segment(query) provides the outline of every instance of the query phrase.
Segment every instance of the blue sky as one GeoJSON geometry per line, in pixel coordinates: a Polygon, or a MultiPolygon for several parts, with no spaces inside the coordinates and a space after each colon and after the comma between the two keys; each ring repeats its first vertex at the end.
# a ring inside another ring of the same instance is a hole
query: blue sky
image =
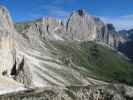
{"type": "Polygon", "coordinates": [[[128,29],[133,28],[133,0],[0,0],[0,4],[3,5],[4,5],[10,10],[13,20],[17,22],[18,21],[31,20],[35,18],[39,18],[43,16],[50,16],[60,18],[64,18],[64,17],[69,15],[73,10],[81,9],[81,8],[86,10],[89,14],[100,17],[104,22],[109,23],[113,23],[119,31],[119,29],[128,29]]]}

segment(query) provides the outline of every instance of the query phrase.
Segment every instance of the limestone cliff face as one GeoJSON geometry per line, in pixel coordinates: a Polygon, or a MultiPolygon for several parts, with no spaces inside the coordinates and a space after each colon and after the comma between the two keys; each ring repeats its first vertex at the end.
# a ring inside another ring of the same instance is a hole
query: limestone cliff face
{"type": "Polygon", "coordinates": [[[105,26],[106,30],[106,35],[105,39],[106,43],[112,47],[118,48],[117,47],[119,46],[120,42],[124,42],[123,41],[121,37],[117,31],[116,31],[114,26],[112,24],[108,24],[105,26]]]}
{"type": "Polygon", "coordinates": [[[68,19],[66,27],[67,32],[71,34],[68,35],[70,35],[70,39],[75,40],[89,41],[90,40],[96,40],[96,39],[98,35],[98,34],[102,34],[102,28],[104,27],[104,23],[98,18],[88,15],[84,10],[80,10],[73,12],[69,18],[68,19]]]}
{"type": "Polygon", "coordinates": [[[1,54],[0,59],[0,74],[1,76],[3,72],[4,75],[4,73],[8,73],[9,75],[9,70],[10,70],[12,66],[11,66],[14,62],[14,54],[12,53],[16,53],[14,51],[15,43],[13,39],[13,34],[15,31],[13,29],[13,23],[11,19],[8,11],[5,7],[1,6],[0,7],[0,56],[1,54]]]}
{"type": "Polygon", "coordinates": [[[3,30],[1,29],[6,30],[11,30],[13,27],[13,23],[11,19],[10,15],[8,11],[5,7],[1,6],[0,7],[0,24],[1,22],[0,26],[0,30],[3,30]]]}
{"type": "Polygon", "coordinates": [[[65,32],[64,31],[64,22],[61,20],[56,19],[48,17],[47,18],[43,18],[42,21],[42,31],[45,33],[47,33],[45,37],[47,38],[47,34],[55,35],[53,34],[56,33],[54,34],[59,33],[65,32]]]}
{"type": "MultiPolygon", "coordinates": [[[[0,59],[0,77],[4,77],[6,78],[18,80],[17,78],[15,79],[16,76],[14,75],[21,75],[18,73],[20,73],[18,69],[20,69],[21,66],[21,69],[23,69],[23,67],[27,64],[24,64],[20,66],[20,63],[24,60],[22,60],[23,55],[20,55],[18,51],[19,47],[20,49],[19,44],[19,43],[16,42],[19,40],[19,35],[14,27],[14,25],[11,19],[10,15],[8,11],[5,7],[1,6],[0,7],[0,56],[1,54],[0,59]]],[[[24,73],[26,72],[23,70],[20,70],[24,73]]],[[[25,63],[24,61],[23,63],[25,63]]],[[[22,83],[24,83],[23,81],[22,83]]]]}
{"type": "Polygon", "coordinates": [[[36,20],[32,22],[20,23],[19,25],[19,23],[15,25],[15,26],[18,31],[19,32],[23,34],[23,37],[24,35],[26,38],[27,34],[30,38],[30,39],[35,37],[36,36],[38,38],[46,40],[62,40],[62,37],[59,35],[62,35],[65,31],[65,25],[63,21],[61,20],[50,17],[43,17],[43,18],[36,20]]]}

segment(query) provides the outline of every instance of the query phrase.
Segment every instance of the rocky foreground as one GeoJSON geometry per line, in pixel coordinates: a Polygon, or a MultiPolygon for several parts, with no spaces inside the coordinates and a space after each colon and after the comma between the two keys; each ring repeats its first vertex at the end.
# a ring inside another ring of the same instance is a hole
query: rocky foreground
{"type": "Polygon", "coordinates": [[[33,89],[21,92],[14,93],[3,95],[0,96],[0,100],[133,100],[133,91],[132,93],[133,89],[132,90],[129,86],[128,88],[122,85],[103,85],[99,86],[101,85],[97,86],[77,86],[62,88],[44,88],[33,89]],[[126,92],[127,91],[129,92],[126,92]]]}

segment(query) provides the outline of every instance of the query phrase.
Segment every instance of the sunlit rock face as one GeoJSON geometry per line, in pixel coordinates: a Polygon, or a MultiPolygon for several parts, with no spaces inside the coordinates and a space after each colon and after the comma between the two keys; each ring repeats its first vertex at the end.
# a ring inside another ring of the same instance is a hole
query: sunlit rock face
{"type": "Polygon", "coordinates": [[[88,41],[93,41],[102,42],[112,47],[115,47],[116,48],[119,44],[121,40],[120,41],[120,36],[116,31],[113,25],[111,24],[107,24],[107,25],[102,22],[99,18],[92,16],[88,14],[83,10],[81,9],[82,10],[78,10],[72,13],[68,19],[66,26],[66,30],[68,34],[69,38],[69,39],[73,40],[88,41]]]}
{"type": "MultiPolygon", "coordinates": [[[[20,44],[16,42],[18,41],[20,36],[19,35],[16,31],[16,28],[15,30],[14,25],[11,19],[10,15],[8,11],[5,7],[1,6],[0,7],[0,56],[1,54],[0,59],[0,77],[4,77],[6,78],[4,79],[9,78],[9,80],[14,79],[17,81],[22,80],[19,82],[28,84],[30,83],[25,82],[25,78],[26,78],[28,77],[22,77],[22,79],[18,78],[20,79],[16,78],[21,75],[21,76],[25,76],[23,74],[19,74],[23,72],[25,74],[24,66],[26,65],[24,61],[22,60],[24,59],[23,55],[19,54],[18,49],[20,48],[19,46],[20,44]],[[25,64],[22,64],[23,63],[25,64]]],[[[27,68],[28,68],[27,66],[26,70],[27,72],[27,68]]],[[[4,83],[0,83],[3,84],[4,86],[4,83]]],[[[29,81],[28,79],[26,80],[29,81]]],[[[10,85],[10,80],[9,83],[10,85]]]]}
{"type": "Polygon", "coordinates": [[[96,40],[97,36],[97,32],[98,34],[102,34],[102,31],[101,31],[104,26],[104,24],[100,19],[87,14],[84,10],[81,9],[81,10],[76,11],[71,14],[67,22],[66,29],[68,33],[72,33],[68,35],[70,35],[70,39],[75,40],[80,40],[84,41],[85,39],[85,41],[92,40],[96,40]]]}
{"type": "Polygon", "coordinates": [[[1,6],[0,7],[0,56],[1,54],[0,59],[0,77],[3,74],[7,74],[5,73],[9,74],[9,72],[11,69],[14,62],[14,56],[15,50],[14,52],[15,45],[16,45],[14,40],[13,38],[13,34],[15,31],[13,27],[13,23],[11,19],[8,11],[5,7],[1,6]]]}
{"type": "Polygon", "coordinates": [[[23,36],[27,38],[28,36],[30,40],[33,39],[37,38],[47,40],[63,40],[62,36],[61,38],[62,33],[66,32],[65,31],[65,25],[63,21],[55,18],[49,17],[44,17],[42,18],[41,18],[37,20],[29,22],[21,23],[19,25],[19,23],[15,25],[16,28],[18,32],[22,33],[23,36]]]}
{"type": "Polygon", "coordinates": [[[117,48],[121,42],[124,42],[122,38],[117,31],[116,31],[114,26],[112,25],[114,24],[108,24],[105,26],[106,30],[106,38],[105,39],[106,43],[112,47],[113,47],[117,48]]]}
{"type": "Polygon", "coordinates": [[[48,17],[44,17],[43,19],[42,17],[42,31],[44,32],[46,40],[47,39],[56,39],[54,40],[59,39],[61,39],[61,36],[60,38],[59,34],[64,32],[65,30],[65,25],[63,21],[58,19],[48,17]]]}
{"type": "Polygon", "coordinates": [[[5,30],[9,30],[13,28],[13,23],[11,19],[10,15],[8,11],[5,7],[1,6],[0,7],[0,29],[3,30],[1,29],[5,30]]]}

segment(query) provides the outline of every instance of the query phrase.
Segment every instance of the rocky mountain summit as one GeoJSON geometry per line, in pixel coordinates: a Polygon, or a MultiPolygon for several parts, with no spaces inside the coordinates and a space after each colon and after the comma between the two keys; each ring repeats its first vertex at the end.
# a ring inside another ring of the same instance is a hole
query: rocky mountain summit
{"type": "Polygon", "coordinates": [[[88,13],[81,9],[81,10],[76,11],[71,14],[70,18],[68,18],[67,25],[66,24],[66,29],[68,33],[72,33],[71,38],[71,39],[75,40],[88,41],[95,41],[102,42],[111,46],[112,47],[117,47],[121,41],[119,37],[119,35],[116,31],[113,25],[111,24],[104,24],[103,21],[102,22],[99,18],[89,15],[88,13]]]}
{"type": "Polygon", "coordinates": [[[12,23],[13,23],[11,19],[10,15],[8,11],[5,7],[1,6],[0,7],[0,16],[1,14],[0,19],[0,24],[1,22],[0,26],[1,30],[10,30],[14,28],[12,27],[14,27],[12,23]]]}
{"type": "Polygon", "coordinates": [[[41,93],[41,97],[45,100],[61,100],[61,98],[64,100],[79,100],[82,98],[82,100],[87,100],[88,97],[92,100],[106,100],[106,98],[110,98],[107,100],[129,100],[133,98],[132,93],[132,87],[128,86],[129,85],[133,86],[132,74],[133,76],[133,64],[126,58],[122,55],[115,49],[112,49],[115,47],[122,41],[112,24],[105,25],[100,19],[89,15],[83,10],[74,11],[66,21],[64,21],[48,17],[45,17],[37,20],[14,24],[9,14],[8,10],[4,7],[0,5],[0,55],[0,94],[4,93],[4,94],[0,97],[1,100],[15,100],[16,98],[22,100],[32,100],[36,94],[41,93]],[[42,92],[41,88],[50,88],[50,90],[48,89],[48,93],[42,92]],[[122,88],[121,87],[120,83],[127,85],[122,85],[125,88],[121,91],[116,91],[122,88]],[[19,94],[19,91],[25,90],[23,95],[19,94]],[[16,95],[14,98],[15,91],[18,92],[18,98],[16,95]],[[83,98],[78,96],[77,94],[83,94],[83,98]],[[100,43],[108,45],[113,48],[109,48],[108,46],[102,45],[100,43]],[[26,92],[30,92],[29,94],[25,95],[26,92]],[[54,87],[58,88],[55,90],[52,88],[54,87]],[[50,95],[50,98],[44,98],[50,95]],[[56,99],[52,98],[56,95],[56,99]],[[96,98],[95,95],[99,95],[96,98]],[[114,87],[114,82],[116,84],[114,87]],[[68,88],[66,93],[66,88],[68,88]],[[104,92],[107,90],[109,92],[104,92]],[[14,92],[11,94],[9,92],[14,92]],[[85,99],[85,94],[87,96],[85,99]],[[24,97],[26,96],[31,98],[24,97]]]}

